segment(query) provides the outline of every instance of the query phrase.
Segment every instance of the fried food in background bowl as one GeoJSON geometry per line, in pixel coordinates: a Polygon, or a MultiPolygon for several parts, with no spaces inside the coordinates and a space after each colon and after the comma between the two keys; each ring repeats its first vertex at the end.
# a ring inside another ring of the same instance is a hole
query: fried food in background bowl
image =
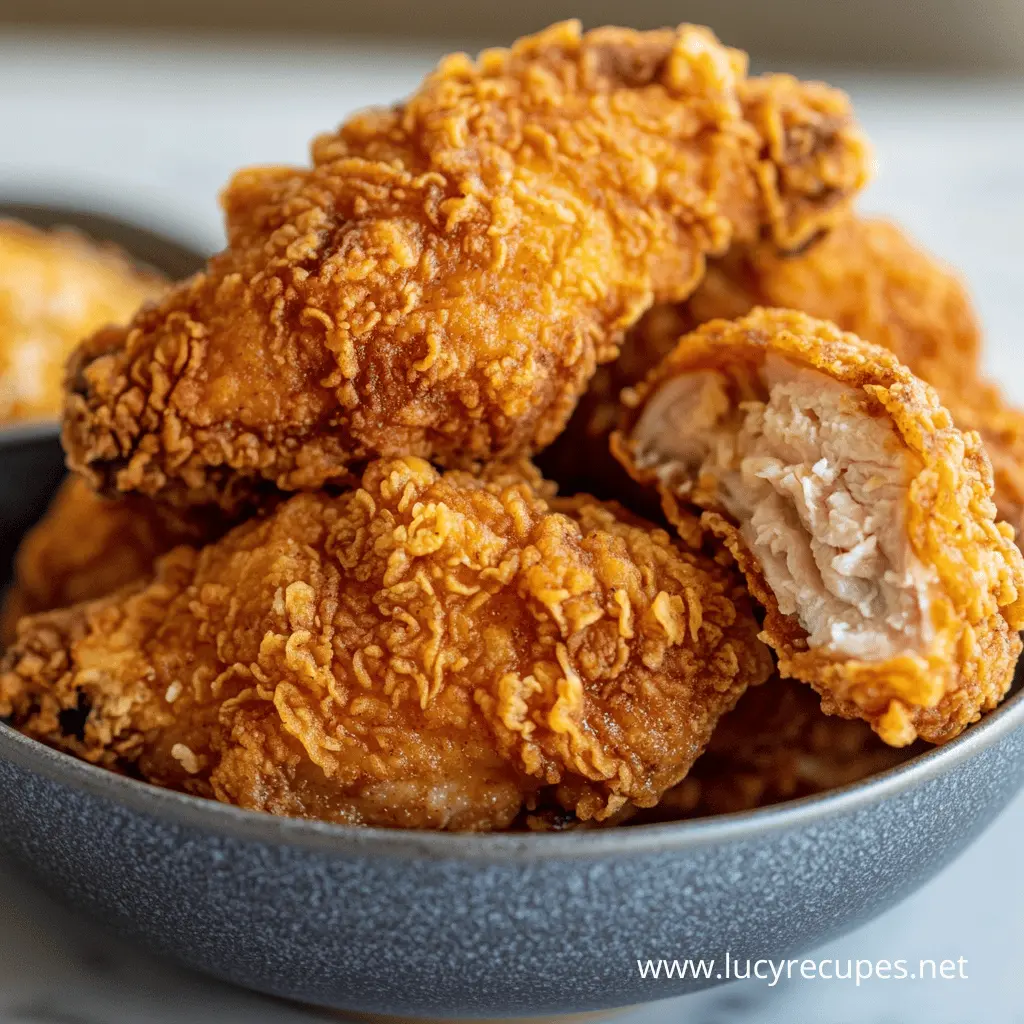
{"type": "Polygon", "coordinates": [[[59,417],[63,406],[64,360],[81,340],[107,324],[126,322],[144,302],[157,298],[166,288],[168,283],[155,272],[140,269],[112,246],[96,244],[68,228],[43,232],[20,222],[0,219],[0,424],[59,417]]]}

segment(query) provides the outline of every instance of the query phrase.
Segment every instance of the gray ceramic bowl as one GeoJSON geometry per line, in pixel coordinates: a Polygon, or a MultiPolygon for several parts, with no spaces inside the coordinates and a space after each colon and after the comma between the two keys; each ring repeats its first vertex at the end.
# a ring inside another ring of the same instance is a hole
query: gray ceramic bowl
{"type": "MultiPolygon", "coordinates": [[[[839,935],[908,895],[968,845],[1008,802],[1024,778],[1024,694],[1020,693],[949,745],[853,787],[774,808],[702,821],[562,835],[449,835],[338,827],[261,815],[165,791],[82,764],[0,725],[0,850],[17,860],[60,897],[155,951],[226,980],[275,995],[355,1012],[436,1017],[548,1015],[621,1006],[680,994],[700,986],[691,979],[641,980],[635,961],[650,958],[794,956],[839,935]]],[[[60,476],[56,439],[31,435],[0,444],[0,533],[8,548],[60,476]]]]}

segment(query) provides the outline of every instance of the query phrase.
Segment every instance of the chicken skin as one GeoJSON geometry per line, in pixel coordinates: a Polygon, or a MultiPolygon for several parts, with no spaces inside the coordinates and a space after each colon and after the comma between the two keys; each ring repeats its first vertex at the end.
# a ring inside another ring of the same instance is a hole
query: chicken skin
{"type": "Polygon", "coordinates": [[[932,388],[918,379],[887,350],[794,311],[758,309],[739,321],[712,321],[685,337],[640,387],[623,433],[613,435],[612,448],[637,480],[655,485],[684,537],[698,544],[701,529],[725,541],[745,573],[751,592],[767,609],[762,636],[777,651],[781,675],[809,682],[821,695],[825,712],[866,719],[885,742],[900,747],[920,737],[935,743],[948,740],[999,702],[1009,687],[1021,645],[1017,632],[1024,623],[1024,562],[1007,524],[996,521],[991,466],[976,433],[957,430],[932,388]],[[699,522],[689,505],[703,510],[699,522]]]}
{"type": "Polygon", "coordinates": [[[70,465],[102,490],[134,490],[179,504],[232,501],[244,481],[266,480],[286,491],[346,482],[362,462],[379,455],[418,455],[448,468],[530,453],[557,437],[598,364],[615,358],[623,334],[653,301],[681,302],[697,287],[708,255],[766,236],[781,249],[795,248],[840,219],[868,176],[868,150],[843,93],[781,75],[747,78],[745,56],[694,25],[646,33],[607,28],[585,33],[569,21],[473,61],[463,54],[446,58],[407,103],[362,114],[313,143],[311,168],[263,168],[238,173],[223,195],[229,245],[206,269],[123,329],[102,333],[81,346],[73,363],[64,434],[70,465]]]}
{"type": "Polygon", "coordinates": [[[216,537],[219,532],[211,516],[187,515],[159,506],[140,496],[129,495],[117,500],[100,497],[79,477],[69,477],[62,486],[43,519],[24,538],[16,555],[14,584],[6,597],[0,619],[0,640],[6,645],[15,639],[17,621],[25,615],[71,605],[107,595],[124,585],[150,574],[156,557],[179,544],[202,544],[216,537]]]}
{"type": "Polygon", "coordinates": [[[582,820],[606,820],[630,805],[649,807],[682,778],[706,744],[719,717],[771,670],[739,575],[709,559],[684,552],[661,532],[615,507],[576,497],[553,508],[523,474],[510,470],[484,478],[457,471],[441,476],[424,461],[412,457],[371,462],[359,487],[336,496],[297,494],[265,518],[249,520],[206,548],[179,547],[157,561],[155,575],[105,599],[24,619],[0,675],[0,710],[27,734],[110,768],[133,771],[153,783],[271,813],[367,825],[470,830],[506,828],[530,802],[550,797],[582,820]]]}
{"type": "Polygon", "coordinates": [[[958,274],[925,251],[894,223],[874,218],[851,218],[831,231],[802,254],[786,257],[766,246],[737,247],[711,267],[701,286],[680,311],[680,335],[711,319],[733,319],[744,315],[757,306],[792,308],[835,323],[840,328],[890,350],[918,376],[937,387],[954,378],[977,374],[980,365],[981,333],[971,298],[958,274]]]}
{"type": "Polygon", "coordinates": [[[64,363],[69,353],[81,340],[107,324],[126,322],[142,303],[155,298],[165,289],[165,282],[155,275],[140,272],[110,246],[98,247],[71,231],[42,232],[17,222],[0,220],[0,423],[58,417],[63,405],[64,363]]]}

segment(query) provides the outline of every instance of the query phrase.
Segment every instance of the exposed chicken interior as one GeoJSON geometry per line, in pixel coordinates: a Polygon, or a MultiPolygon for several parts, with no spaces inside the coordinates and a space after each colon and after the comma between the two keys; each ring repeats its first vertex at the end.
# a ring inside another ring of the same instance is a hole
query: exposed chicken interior
{"type": "Polygon", "coordinates": [[[753,381],[762,400],[735,401],[725,374],[711,368],[669,378],[650,399],[633,432],[640,467],[657,469],[659,477],[682,497],[727,513],[738,525],[744,541],[756,557],[784,615],[795,615],[808,634],[808,645],[839,657],[875,661],[925,649],[933,637],[928,598],[937,576],[913,554],[907,535],[904,510],[909,482],[919,469],[916,457],[901,443],[890,421],[863,391],[769,353],[753,381]]]}

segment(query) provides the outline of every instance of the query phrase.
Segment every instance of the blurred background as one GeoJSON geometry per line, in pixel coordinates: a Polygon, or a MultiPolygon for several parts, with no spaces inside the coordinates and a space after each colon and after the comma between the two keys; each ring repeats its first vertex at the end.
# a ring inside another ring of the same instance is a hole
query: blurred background
{"type": "Polygon", "coordinates": [[[445,51],[501,44],[562,17],[579,16],[587,26],[614,22],[643,28],[687,20],[711,25],[724,41],[749,50],[754,67],[822,77],[848,89],[875,144],[880,173],[861,204],[866,211],[894,213],[919,240],[968,272],[990,335],[990,368],[1008,376],[1016,365],[1006,341],[1017,333],[1017,311],[1001,300],[1020,280],[1024,209],[1019,201],[1024,149],[1024,4],[1019,0],[522,0],[511,3],[454,0],[0,0],[0,202],[60,202],[142,224],[202,252],[217,248],[223,235],[216,195],[235,169],[251,163],[304,162],[311,136],[332,128],[355,108],[394,101],[410,91],[445,51]]]}
{"type": "Polygon", "coordinates": [[[579,17],[587,26],[623,22],[642,29],[686,21],[714,25],[723,38],[766,59],[839,62],[847,66],[1016,71],[1024,58],[1024,6],[1017,0],[752,0],[522,0],[510,5],[482,0],[438,0],[434,2],[391,0],[357,3],[335,0],[146,0],[4,0],[0,19],[11,25],[217,32],[306,34],[317,38],[398,37],[442,41],[462,46],[490,45],[564,18],[579,17]]]}
{"type": "MultiPolygon", "coordinates": [[[[563,17],[644,27],[690,21],[711,25],[724,41],[750,51],[754,67],[822,77],[848,89],[875,146],[879,173],[860,207],[897,218],[916,238],[964,272],[986,327],[988,368],[1018,402],[1024,402],[1019,301],[1024,283],[1024,2],[1020,0],[665,0],[366,0],[0,0],[0,203],[56,204],[137,224],[199,253],[220,247],[222,234],[216,195],[234,170],[249,163],[303,162],[311,136],[334,126],[355,108],[394,101],[409,92],[444,52],[500,44],[563,17]]],[[[896,989],[878,983],[854,990],[793,985],[770,990],[742,986],[628,1016],[629,1024],[743,1022],[1021,1022],[1019,963],[1024,956],[1024,892],[1014,852],[1024,839],[1024,802],[1019,801],[973,851],[905,905],[826,951],[837,956],[964,955],[974,964],[969,984],[896,989]]],[[[0,1024],[218,1020],[287,1021],[311,1018],[180,973],[113,942],[0,870],[0,1024]]]]}

